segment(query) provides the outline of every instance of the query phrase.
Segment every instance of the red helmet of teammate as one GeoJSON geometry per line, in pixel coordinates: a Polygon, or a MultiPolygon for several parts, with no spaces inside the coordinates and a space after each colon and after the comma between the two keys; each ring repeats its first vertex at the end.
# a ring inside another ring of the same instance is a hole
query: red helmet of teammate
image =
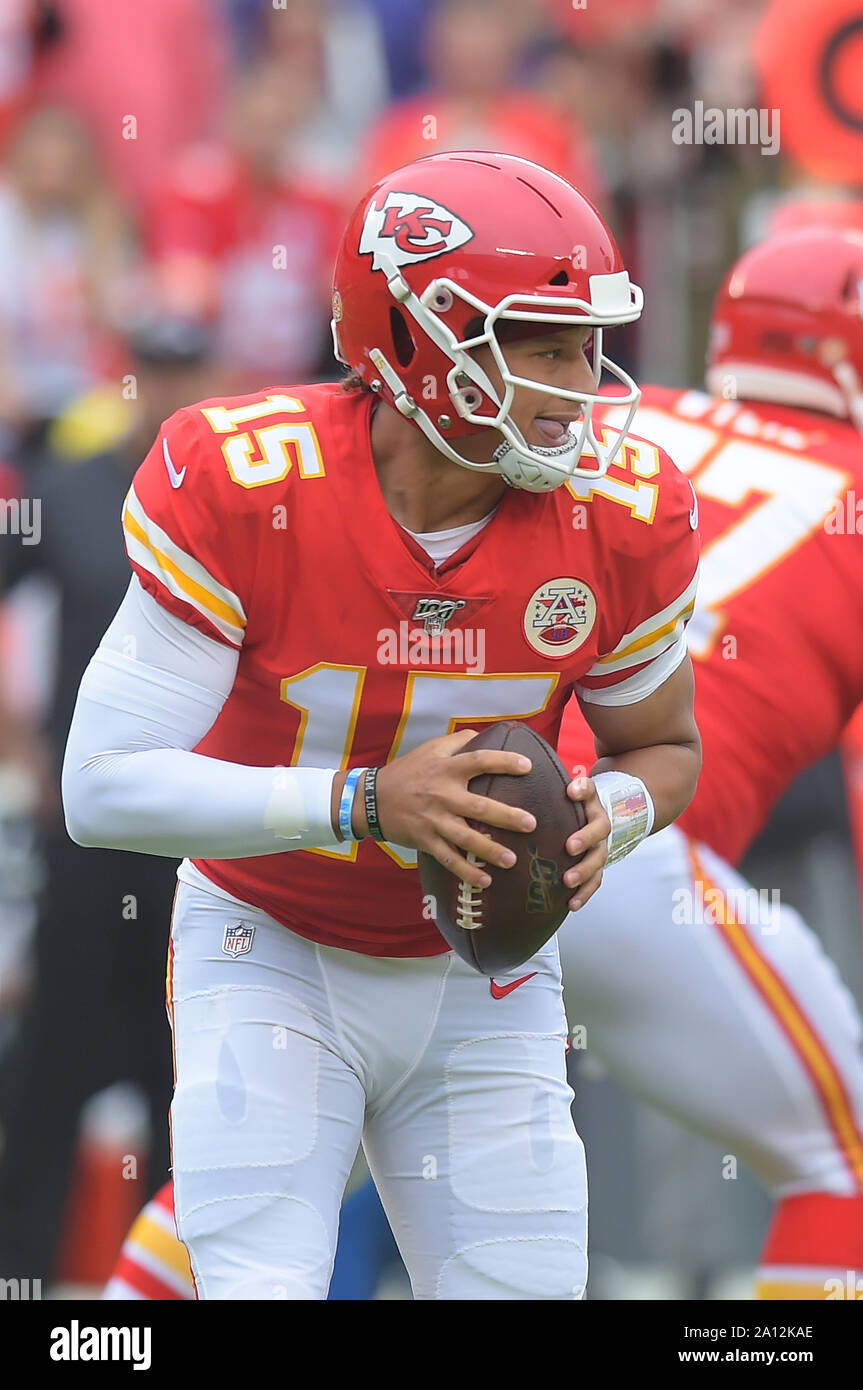
{"type": "Polygon", "coordinates": [[[590,420],[597,394],[565,389],[512,374],[502,344],[515,336],[533,336],[562,327],[592,326],[595,387],[604,367],[623,384],[631,420],[640,394],[633,380],[602,354],[602,328],[635,320],[641,312],[643,293],[631,284],[612,234],[593,205],[562,178],[524,159],[479,151],[434,155],[407,165],[377,183],[358,205],[347,228],[334,269],[332,326],[336,356],[424,433],[442,454],[468,468],[499,473],[512,485],[534,491],[553,489],[573,475],[604,473],[623,437],[607,447],[598,445],[590,420]],[[575,404],[565,441],[550,449],[529,444],[509,414],[517,385],[575,404]],[[461,456],[454,442],[492,427],[505,437],[490,463],[477,464],[461,456]],[[501,394],[470,351],[487,344],[504,384],[501,394]],[[597,454],[598,470],[578,467],[583,448],[597,454]]]}
{"type": "Polygon", "coordinates": [[[863,431],[863,232],[836,226],[820,226],[775,235],[743,255],[728,274],[714,305],[706,385],[713,394],[774,402],[821,411],[850,420],[863,431]]]}

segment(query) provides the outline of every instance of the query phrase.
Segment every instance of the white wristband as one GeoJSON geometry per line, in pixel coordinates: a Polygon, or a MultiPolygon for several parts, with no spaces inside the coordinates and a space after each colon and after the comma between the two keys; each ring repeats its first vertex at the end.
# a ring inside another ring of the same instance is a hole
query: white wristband
{"type": "Polygon", "coordinates": [[[612,865],[626,856],[651,832],[655,817],[655,809],[650,793],[641,779],[630,774],[619,771],[599,772],[593,779],[597,794],[611,823],[611,832],[608,839],[608,865],[612,865]]]}

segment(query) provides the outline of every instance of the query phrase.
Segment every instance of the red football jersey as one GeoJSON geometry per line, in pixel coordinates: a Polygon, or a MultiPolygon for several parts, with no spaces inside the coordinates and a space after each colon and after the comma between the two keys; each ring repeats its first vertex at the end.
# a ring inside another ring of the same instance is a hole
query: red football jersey
{"type": "MultiPolygon", "coordinates": [[[[737,862],[763,826],[775,801],[800,771],[833,749],[863,695],[863,449],[859,433],[849,424],[787,407],[720,400],[699,392],[646,387],[634,422],[640,433],[670,451],[680,469],[689,475],[698,497],[703,555],[696,611],[686,633],[696,672],[696,716],[703,740],[704,763],[695,797],[679,824],[732,863],[737,862]]],[[[595,759],[591,734],[573,701],[564,721],[559,749],[567,766],[592,766],[595,759]]],[[[604,412],[614,423],[617,408],[604,412]]]]}
{"type": "MultiPolygon", "coordinates": [[[[195,750],[202,754],[245,765],[335,767],[380,765],[438,735],[502,718],[521,718],[554,745],[564,705],[576,686],[601,703],[609,685],[618,694],[654,660],[668,663],[674,649],[685,650],[684,626],[693,608],[698,549],[689,483],[654,446],[633,441],[605,479],[573,481],[545,495],[507,489],[490,523],[438,568],[386,510],[371,452],[370,425],[375,396],[325,385],[272,388],[258,395],[202,402],[171,417],[136,475],[123,512],[129,558],[144,587],[166,608],[214,638],[241,649],[235,684],[214,726],[195,750]]],[[[447,950],[423,901],[413,850],[370,840],[322,849],[195,863],[211,881],[307,938],[372,955],[423,956],[447,950]]]]}

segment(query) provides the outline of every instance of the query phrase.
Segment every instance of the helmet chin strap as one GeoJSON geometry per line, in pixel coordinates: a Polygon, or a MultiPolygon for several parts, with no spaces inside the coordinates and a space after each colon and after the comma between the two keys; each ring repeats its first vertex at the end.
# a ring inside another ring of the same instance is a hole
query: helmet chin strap
{"type": "Polygon", "coordinates": [[[566,444],[554,447],[532,446],[530,457],[508,441],[504,441],[494,452],[492,456],[497,471],[510,486],[527,491],[540,492],[553,490],[565,482],[581,453],[579,438],[571,436],[566,444]],[[537,453],[551,460],[549,468],[536,460],[537,453]]]}
{"type": "Polygon", "coordinates": [[[443,456],[469,470],[500,475],[512,487],[533,492],[552,491],[572,478],[580,476],[602,477],[619,449],[636,409],[637,401],[633,401],[625,428],[619,431],[612,449],[601,449],[592,427],[592,402],[585,403],[581,427],[574,435],[571,428],[569,442],[551,447],[529,445],[511,419],[504,422],[508,437],[495,450],[488,462],[475,462],[460,454],[435,426],[427,413],[408,395],[398,374],[380,349],[374,347],[369,354],[374,366],[393,391],[395,409],[415,424],[443,456]],[[597,460],[597,469],[580,470],[576,466],[584,451],[597,460]]]}

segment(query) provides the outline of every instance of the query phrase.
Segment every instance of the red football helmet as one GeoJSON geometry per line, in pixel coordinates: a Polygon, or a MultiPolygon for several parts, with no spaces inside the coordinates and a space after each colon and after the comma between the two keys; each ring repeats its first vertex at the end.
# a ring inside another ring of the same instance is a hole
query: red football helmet
{"type": "Polygon", "coordinates": [[[707,385],[712,394],[727,395],[730,383],[735,397],[776,402],[825,412],[850,420],[863,431],[863,232],[837,226],[820,226],[778,234],[745,253],[732,268],[720,290],[713,311],[708,358],[707,385]]]}
{"type": "Polygon", "coordinates": [[[640,393],[632,378],[602,355],[602,327],[634,321],[641,312],[643,295],[630,281],[611,233],[592,204],[563,179],[528,160],[478,151],[434,155],[407,165],[377,183],[358,205],[347,227],[334,270],[332,329],[336,354],[389,403],[417,426],[444,456],[468,468],[499,473],[512,485],[537,492],[554,488],[573,475],[599,476],[610,464],[626,429],[610,448],[598,445],[590,419],[597,394],[564,389],[511,374],[497,333],[526,336],[533,325],[593,326],[593,371],[597,391],[603,366],[623,383],[630,424],[640,393]],[[518,385],[577,403],[566,442],[551,449],[530,445],[508,414],[518,385]],[[451,442],[492,427],[505,437],[490,463],[478,464],[463,457],[451,442]],[[503,400],[470,352],[483,344],[489,347],[504,383],[503,400]],[[598,467],[578,467],[582,449],[597,453],[598,467]]]}

